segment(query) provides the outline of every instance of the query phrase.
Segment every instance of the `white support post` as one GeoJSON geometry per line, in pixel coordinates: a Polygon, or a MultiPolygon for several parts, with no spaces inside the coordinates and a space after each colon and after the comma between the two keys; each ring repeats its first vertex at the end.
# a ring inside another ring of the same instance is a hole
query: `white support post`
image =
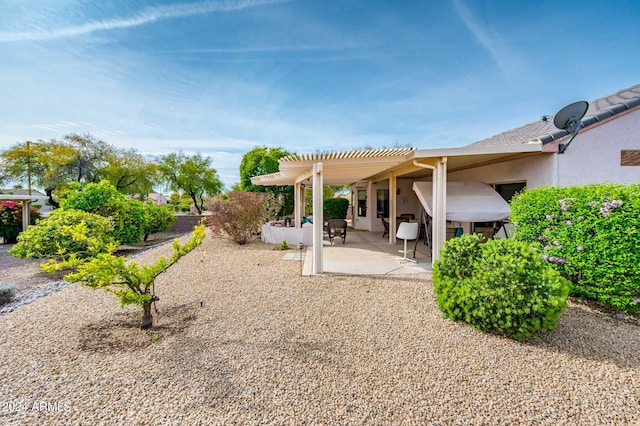
{"type": "Polygon", "coordinates": [[[323,273],[323,228],[324,224],[323,217],[323,163],[315,163],[313,166],[313,251],[312,274],[316,275],[323,273]]]}
{"type": "Polygon", "coordinates": [[[303,192],[304,190],[301,183],[295,183],[294,188],[294,224],[295,228],[300,228],[302,221],[302,215],[300,199],[304,199],[303,192]]]}
{"type": "Polygon", "coordinates": [[[396,244],[396,236],[397,224],[396,219],[397,215],[396,200],[397,182],[396,177],[392,172],[389,175],[389,239],[389,244],[396,244]]]}
{"type": "Polygon", "coordinates": [[[438,160],[433,176],[433,203],[434,207],[433,224],[433,248],[432,261],[440,259],[440,252],[443,248],[446,237],[446,199],[447,177],[447,158],[444,157],[438,160]]]}
{"type": "Polygon", "coordinates": [[[29,205],[30,201],[26,200],[22,201],[22,231],[26,231],[30,223],[30,209],[29,205]]]}

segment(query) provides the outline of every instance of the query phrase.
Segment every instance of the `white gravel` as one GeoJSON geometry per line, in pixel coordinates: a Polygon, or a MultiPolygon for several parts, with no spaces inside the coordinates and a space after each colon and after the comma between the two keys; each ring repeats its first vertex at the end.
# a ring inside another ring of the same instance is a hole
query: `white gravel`
{"type": "MultiPolygon", "coordinates": [[[[301,277],[298,262],[283,260],[283,253],[259,242],[241,246],[208,237],[202,245],[157,280],[158,310],[153,331],[136,329],[136,308],[122,309],[112,295],[73,285],[0,317],[0,424],[191,424],[406,424],[457,425],[480,424],[617,425],[640,424],[640,327],[635,322],[623,321],[572,303],[560,320],[560,328],[528,343],[520,343],[443,319],[436,306],[430,280],[426,276],[301,277]]],[[[167,250],[167,246],[144,253],[139,259],[148,259],[167,250]]]]}

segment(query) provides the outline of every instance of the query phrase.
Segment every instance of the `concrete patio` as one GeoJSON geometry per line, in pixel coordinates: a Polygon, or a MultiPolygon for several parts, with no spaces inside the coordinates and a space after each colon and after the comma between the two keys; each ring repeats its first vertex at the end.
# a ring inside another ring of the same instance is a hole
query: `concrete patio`
{"type": "MultiPolygon", "coordinates": [[[[402,256],[403,240],[398,240],[397,245],[389,244],[387,237],[383,238],[381,232],[372,232],[349,229],[347,233],[345,245],[340,238],[336,238],[332,246],[325,236],[323,252],[323,273],[328,274],[351,275],[387,275],[430,274],[432,269],[429,247],[424,244],[422,240],[418,241],[416,253],[416,263],[396,259],[402,256]]],[[[305,247],[304,252],[304,258],[303,275],[311,275],[312,267],[312,247],[305,247]]],[[[415,241],[407,241],[407,247],[410,252],[407,257],[411,259],[415,241]]]]}

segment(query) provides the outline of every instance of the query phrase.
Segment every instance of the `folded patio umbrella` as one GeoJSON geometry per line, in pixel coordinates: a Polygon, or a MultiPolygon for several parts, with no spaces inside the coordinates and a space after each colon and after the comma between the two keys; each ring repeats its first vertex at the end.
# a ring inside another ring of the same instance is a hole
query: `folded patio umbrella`
{"type": "MultiPolygon", "coordinates": [[[[500,221],[510,216],[510,209],[508,203],[490,186],[481,182],[447,182],[446,220],[468,222],[483,222],[500,221]]],[[[415,181],[413,185],[413,189],[428,214],[433,217],[433,182],[421,182],[415,181]]]]}

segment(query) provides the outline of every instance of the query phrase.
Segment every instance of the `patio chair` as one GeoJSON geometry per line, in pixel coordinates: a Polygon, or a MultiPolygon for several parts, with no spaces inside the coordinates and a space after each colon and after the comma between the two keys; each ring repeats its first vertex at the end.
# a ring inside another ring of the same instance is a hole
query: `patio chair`
{"type": "Polygon", "coordinates": [[[347,223],[345,220],[336,219],[328,221],[327,228],[328,235],[331,245],[335,237],[341,237],[344,245],[345,244],[347,231],[347,223]]]}
{"type": "MultiPolygon", "coordinates": [[[[420,224],[416,222],[404,222],[400,224],[397,234],[397,238],[404,240],[404,249],[400,251],[404,255],[395,259],[403,262],[412,262],[417,263],[417,260],[413,259],[407,258],[408,251],[407,246],[407,240],[417,240],[419,235],[420,224]]],[[[415,259],[415,249],[413,253],[415,259]]]]}
{"type": "Polygon", "coordinates": [[[384,231],[382,236],[383,238],[389,234],[389,222],[384,218],[382,214],[380,214],[379,217],[381,220],[384,227],[384,231]]]}

